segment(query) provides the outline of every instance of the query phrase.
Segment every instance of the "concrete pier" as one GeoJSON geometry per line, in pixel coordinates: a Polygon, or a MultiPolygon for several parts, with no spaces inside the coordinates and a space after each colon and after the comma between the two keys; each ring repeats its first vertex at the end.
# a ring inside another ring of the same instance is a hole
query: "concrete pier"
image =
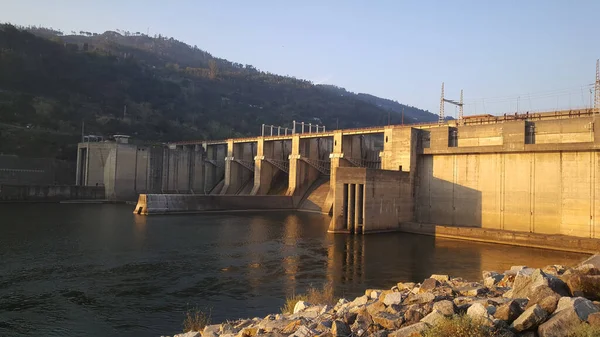
{"type": "Polygon", "coordinates": [[[191,213],[197,213],[221,211],[261,211],[284,210],[295,210],[300,200],[298,197],[282,196],[247,196],[215,195],[167,194],[140,194],[134,213],[139,215],[162,214],[191,213]]]}

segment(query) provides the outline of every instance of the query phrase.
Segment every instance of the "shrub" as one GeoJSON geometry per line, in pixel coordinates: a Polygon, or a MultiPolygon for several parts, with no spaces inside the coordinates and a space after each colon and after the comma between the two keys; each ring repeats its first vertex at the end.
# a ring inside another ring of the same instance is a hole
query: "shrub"
{"type": "Polygon", "coordinates": [[[474,320],[468,316],[464,315],[456,315],[452,317],[444,319],[436,325],[426,330],[423,335],[425,337],[487,337],[491,336],[496,337],[502,337],[508,334],[499,331],[495,331],[489,327],[481,325],[478,321],[474,320]]]}
{"type": "Polygon", "coordinates": [[[280,309],[283,314],[290,313],[288,314],[293,314],[294,308],[297,302],[300,301],[307,301],[307,296],[305,295],[293,295],[286,298],[284,306],[280,309]]]}
{"type": "Polygon", "coordinates": [[[182,332],[197,331],[203,331],[204,327],[210,324],[211,314],[210,309],[207,314],[207,312],[194,308],[196,309],[191,309],[186,312],[186,317],[183,323],[184,328],[182,332]]]}
{"type": "Polygon", "coordinates": [[[281,309],[282,313],[293,313],[294,307],[298,301],[306,301],[311,304],[316,305],[333,305],[337,302],[337,298],[334,295],[334,288],[331,283],[327,283],[321,288],[316,288],[311,286],[308,290],[306,294],[302,295],[294,295],[287,297],[284,305],[281,309]]]}

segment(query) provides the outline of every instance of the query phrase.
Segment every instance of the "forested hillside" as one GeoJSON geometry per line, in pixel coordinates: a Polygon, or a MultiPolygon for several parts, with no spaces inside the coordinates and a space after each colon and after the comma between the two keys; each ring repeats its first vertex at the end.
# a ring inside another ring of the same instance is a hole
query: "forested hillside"
{"type": "MultiPolygon", "coordinates": [[[[217,58],[204,51],[171,38],[146,36],[140,33],[108,32],[101,34],[83,32],[67,35],[49,29],[30,27],[26,29],[3,24],[0,28],[0,153],[12,153],[27,156],[73,159],[76,155],[75,146],[81,135],[82,122],[87,134],[109,135],[123,133],[138,139],[160,142],[187,139],[215,139],[258,134],[261,124],[290,125],[292,120],[311,121],[318,117],[328,128],[342,128],[387,124],[389,109],[373,100],[374,96],[357,95],[341,89],[314,85],[308,81],[262,72],[249,65],[244,65],[217,58]]],[[[407,114],[415,115],[416,121],[436,120],[434,114],[408,106],[407,114]]]]}

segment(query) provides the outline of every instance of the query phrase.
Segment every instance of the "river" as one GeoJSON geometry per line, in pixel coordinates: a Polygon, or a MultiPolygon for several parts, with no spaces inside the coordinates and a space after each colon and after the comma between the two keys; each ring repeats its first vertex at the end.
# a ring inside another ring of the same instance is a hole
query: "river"
{"type": "Polygon", "coordinates": [[[319,214],[285,212],[160,216],[145,217],[132,214],[132,207],[124,205],[26,204],[0,204],[0,336],[156,336],[181,332],[185,311],[195,308],[210,308],[214,323],[230,318],[255,317],[279,311],[286,295],[304,292],[310,285],[319,286],[326,282],[333,282],[337,296],[353,297],[362,294],[365,288],[389,288],[399,281],[419,282],[435,272],[479,281],[482,270],[504,270],[517,263],[537,267],[549,264],[575,264],[586,255],[437,238],[401,233],[391,233],[360,236],[326,234],[328,218],[319,214]]]}

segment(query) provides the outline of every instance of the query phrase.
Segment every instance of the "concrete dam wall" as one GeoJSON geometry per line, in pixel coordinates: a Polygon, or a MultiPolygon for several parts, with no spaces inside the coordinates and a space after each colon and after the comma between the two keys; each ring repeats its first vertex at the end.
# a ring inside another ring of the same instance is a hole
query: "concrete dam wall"
{"type": "MultiPolygon", "coordinates": [[[[149,193],[175,194],[175,196],[152,196],[141,213],[197,212],[213,210],[270,209],[305,209],[332,214],[331,232],[366,233],[402,229],[413,223],[460,228],[475,228],[542,235],[559,235],[595,239],[600,238],[600,183],[600,132],[598,111],[590,109],[520,115],[484,116],[424,125],[394,125],[370,128],[210,141],[182,142],[144,152],[138,145],[137,151],[111,149],[104,160],[86,159],[91,163],[105,163],[103,169],[108,198],[149,193]],[[279,200],[271,205],[261,205],[265,200],[279,200]]],[[[88,176],[97,171],[94,165],[89,165],[88,176]]],[[[78,181],[96,181],[90,177],[78,181]]],[[[91,144],[80,144],[81,149],[91,144]]]]}

